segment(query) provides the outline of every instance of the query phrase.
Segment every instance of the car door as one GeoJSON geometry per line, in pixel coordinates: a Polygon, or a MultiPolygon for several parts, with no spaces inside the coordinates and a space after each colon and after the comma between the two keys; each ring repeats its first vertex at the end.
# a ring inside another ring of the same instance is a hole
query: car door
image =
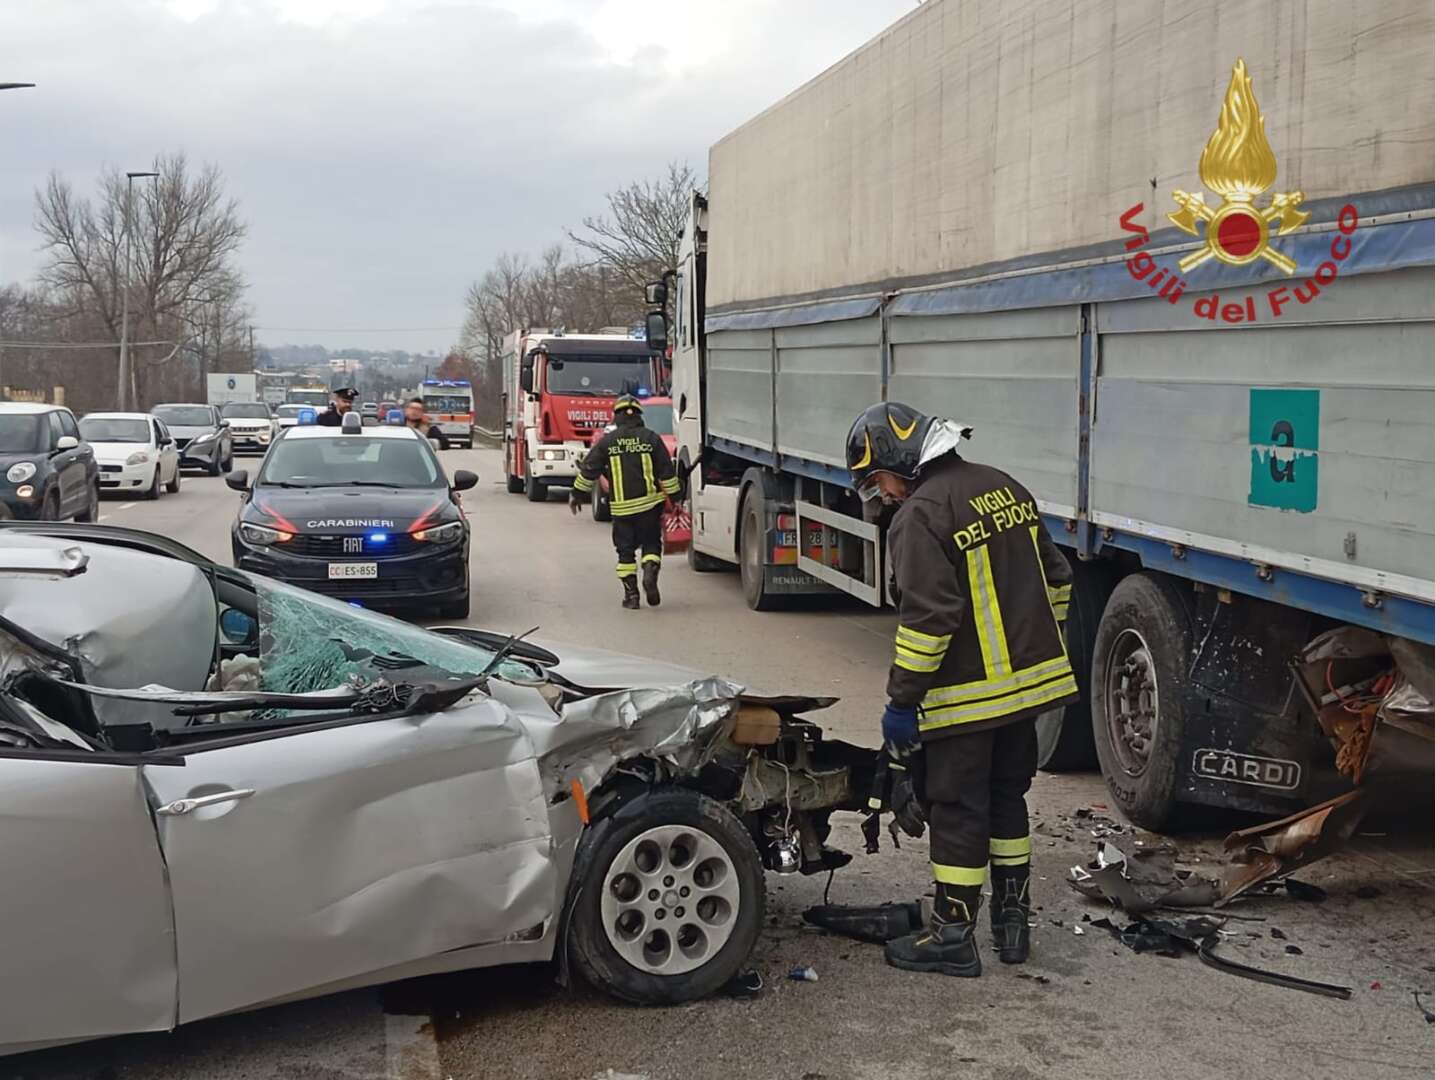
{"type": "Polygon", "coordinates": [[[152,437],[160,463],[161,482],[168,483],[172,482],[178,469],[178,454],[174,443],[162,421],[155,418],[150,421],[152,437]]]}
{"type": "Polygon", "coordinates": [[[171,912],[165,872],[137,759],[96,753],[0,748],[0,991],[0,1042],[6,1052],[55,1042],[171,1028],[175,1021],[176,972],[171,912]]]}
{"type": "Polygon", "coordinates": [[[346,721],[184,750],[185,768],[145,768],[174,898],[181,1023],[364,977],[447,951],[496,941],[546,922],[555,912],[556,877],[545,797],[528,738],[504,707],[486,698],[439,714],[346,721]]]}
{"type": "Polygon", "coordinates": [[[47,413],[50,466],[54,475],[53,481],[57,494],[57,518],[62,520],[74,515],[76,504],[77,448],[62,451],[57,444],[64,435],[58,410],[47,413]]]}
{"type": "Polygon", "coordinates": [[[224,424],[223,419],[218,409],[211,407],[212,421],[219,431],[219,461],[227,460],[232,456],[233,448],[233,436],[228,426],[224,424]]]}

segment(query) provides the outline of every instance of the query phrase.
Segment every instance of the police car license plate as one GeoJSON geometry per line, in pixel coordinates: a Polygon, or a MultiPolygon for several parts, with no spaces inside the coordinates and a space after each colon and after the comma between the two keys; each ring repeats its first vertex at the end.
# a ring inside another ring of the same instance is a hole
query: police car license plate
{"type": "Polygon", "coordinates": [[[362,579],[377,579],[377,563],[373,562],[365,563],[328,563],[328,579],[333,580],[362,579]]]}

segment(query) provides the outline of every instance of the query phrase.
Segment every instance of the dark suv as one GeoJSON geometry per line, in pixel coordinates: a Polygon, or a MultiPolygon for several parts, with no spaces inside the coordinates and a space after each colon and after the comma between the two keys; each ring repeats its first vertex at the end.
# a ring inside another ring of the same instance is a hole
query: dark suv
{"type": "Polygon", "coordinates": [[[81,437],[74,415],[62,406],[25,403],[0,403],[0,517],[36,520],[63,520],[69,518],[84,522],[96,521],[98,508],[99,470],[92,450],[81,437]]]}

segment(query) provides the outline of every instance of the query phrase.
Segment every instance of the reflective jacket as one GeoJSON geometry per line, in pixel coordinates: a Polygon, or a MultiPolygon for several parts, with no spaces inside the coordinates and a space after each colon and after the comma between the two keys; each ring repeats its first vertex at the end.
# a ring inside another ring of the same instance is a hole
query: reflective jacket
{"type": "Polygon", "coordinates": [[[611,513],[615,517],[625,517],[644,512],[663,503],[667,497],[678,493],[679,483],[671,457],[660,436],[645,427],[627,427],[619,426],[602,437],[586,454],[580,467],[580,474],[574,484],[575,490],[586,494],[592,491],[599,476],[606,473],[609,479],[611,513]]]}
{"type": "Polygon", "coordinates": [[[919,706],[919,728],[926,738],[1009,723],[1076,700],[1077,688],[1062,634],[1072,579],[1070,567],[1045,530],[1030,492],[998,469],[962,460],[953,453],[928,465],[893,520],[888,539],[900,616],[887,692],[894,705],[919,706]]]}

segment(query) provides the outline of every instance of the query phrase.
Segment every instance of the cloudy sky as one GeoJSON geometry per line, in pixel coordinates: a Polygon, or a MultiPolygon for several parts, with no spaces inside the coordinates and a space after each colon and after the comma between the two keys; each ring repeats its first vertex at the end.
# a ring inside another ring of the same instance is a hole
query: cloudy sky
{"type": "Polygon", "coordinates": [[[88,191],[101,167],[144,169],[154,154],[179,150],[222,168],[251,228],[243,255],[260,341],[441,349],[455,339],[465,286],[502,250],[537,251],[601,208],[604,192],[683,159],[704,173],[708,145],[908,12],[916,0],[3,0],[0,4],[0,81],[33,81],[39,88],[0,93],[0,283],[32,278],[41,261],[32,224],[33,191],[56,168],[88,191]]]}

